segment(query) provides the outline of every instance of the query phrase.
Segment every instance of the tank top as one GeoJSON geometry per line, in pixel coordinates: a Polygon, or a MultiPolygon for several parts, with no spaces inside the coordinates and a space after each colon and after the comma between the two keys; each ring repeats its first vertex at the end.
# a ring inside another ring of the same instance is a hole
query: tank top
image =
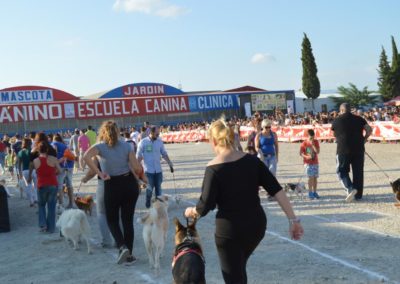
{"type": "Polygon", "coordinates": [[[275,141],[273,133],[271,131],[270,137],[266,137],[265,135],[261,134],[259,138],[259,146],[265,156],[268,155],[275,156],[275,141]]]}
{"type": "Polygon", "coordinates": [[[58,185],[56,173],[56,168],[52,167],[47,164],[47,157],[39,157],[40,163],[40,167],[36,170],[37,174],[38,182],[38,188],[40,189],[41,187],[48,186],[56,186],[58,185]]]}

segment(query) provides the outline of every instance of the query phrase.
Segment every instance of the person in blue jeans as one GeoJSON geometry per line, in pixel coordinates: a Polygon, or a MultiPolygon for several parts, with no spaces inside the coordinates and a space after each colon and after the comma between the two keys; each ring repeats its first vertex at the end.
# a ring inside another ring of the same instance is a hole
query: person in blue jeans
{"type": "Polygon", "coordinates": [[[57,175],[61,170],[58,159],[47,154],[50,146],[45,142],[40,142],[38,147],[39,151],[39,157],[33,160],[33,164],[37,174],[38,182],[38,187],[39,223],[40,231],[43,232],[54,233],[55,229],[57,190],[57,175]],[[46,204],[47,206],[47,215],[46,212],[46,204]]]}
{"type": "Polygon", "coordinates": [[[141,140],[138,146],[137,153],[136,155],[139,162],[143,162],[144,167],[144,171],[148,181],[146,192],[146,208],[150,208],[152,194],[154,189],[156,198],[162,194],[161,186],[163,178],[161,163],[161,157],[167,162],[170,168],[171,173],[175,172],[174,171],[172,162],[171,162],[165,149],[163,141],[159,137],[159,129],[155,126],[151,127],[149,136],[141,140]]]}
{"type": "Polygon", "coordinates": [[[276,133],[272,132],[271,127],[271,123],[268,119],[264,119],[261,124],[261,132],[256,135],[255,142],[255,149],[259,154],[260,158],[264,163],[272,174],[276,176],[277,167],[279,150],[278,145],[278,141],[276,133]]]}

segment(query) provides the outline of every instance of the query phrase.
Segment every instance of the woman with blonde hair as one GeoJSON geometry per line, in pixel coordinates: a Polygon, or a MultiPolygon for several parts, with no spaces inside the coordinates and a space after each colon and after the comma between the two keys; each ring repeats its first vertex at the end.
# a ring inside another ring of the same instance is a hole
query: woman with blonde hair
{"type": "Polygon", "coordinates": [[[270,120],[264,119],[261,123],[261,132],[258,133],[255,138],[255,148],[258,153],[260,158],[265,164],[271,173],[276,176],[277,167],[279,150],[278,145],[278,141],[276,133],[272,132],[271,128],[272,124],[270,120]]]}
{"type": "Polygon", "coordinates": [[[226,283],[247,283],[246,264],[248,259],[265,235],[267,221],[265,213],[261,205],[259,195],[259,186],[263,186],[270,195],[274,196],[289,219],[289,232],[291,237],[296,240],[300,239],[303,234],[303,229],[299,220],[295,215],[288,199],[275,177],[270,173],[265,164],[255,157],[234,149],[234,132],[222,118],[211,124],[209,131],[210,143],[216,155],[207,165],[203,182],[201,195],[196,207],[188,207],[185,211],[186,218],[198,218],[204,216],[211,210],[218,208],[216,218],[215,241],[219,257],[223,277],[226,283]]]}
{"type": "Polygon", "coordinates": [[[131,146],[127,143],[119,139],[119,130],[115,121],[104,121],[99,130],[98,143],[90,147],[84,155],[84,159],[89,168],[101,178],[104,182],[104,199],[106,219],[111,233],[119,249],[118,264],[126,263],[133,264],[136,260],[132,253],[134,237],[133,219],[135,208],[139,193],[138,183],[134,175],[141,176],[143,171],[142,167],[137,160],[131,146]],[[93,158],[98,156],[100,164],[100,169],[95,163],[93,158]],[[119,212],[121,212],[121,216],[123,231],[121,229],[119,223],[119,212]]]}

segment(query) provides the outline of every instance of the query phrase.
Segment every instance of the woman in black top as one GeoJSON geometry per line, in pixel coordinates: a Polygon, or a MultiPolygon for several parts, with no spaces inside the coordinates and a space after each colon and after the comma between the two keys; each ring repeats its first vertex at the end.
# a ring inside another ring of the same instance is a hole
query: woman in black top
{"type": "Polygon", "coordinates": [[[215,158],[209,162],[206,169],[202,187],[202,193],[196,207],[190,207],[186,209],[185,216],[189,218],[197,218],[206,215],[209,211],[218,207],[216,218],[215,241],[219,256],[222,273],[225,283],[247,283],[246,264],[249,257],[264,237],[266,228],[266,216],[260,202],[259,193],[259,186],[263,186],[267,191],[269,195],[274,196],[289,219],[290,228],[289,232],[292,238],[296,240],[300,239],[303,234],[303,229],[298,219],[295,215],[288,199],[277,180],[268,170],[262,161],[248,154],[234,150],[233,145],[233,130],[221,119],[214,122],[210,127],[209,132],[210,142],[216,154],[215,158]]]}

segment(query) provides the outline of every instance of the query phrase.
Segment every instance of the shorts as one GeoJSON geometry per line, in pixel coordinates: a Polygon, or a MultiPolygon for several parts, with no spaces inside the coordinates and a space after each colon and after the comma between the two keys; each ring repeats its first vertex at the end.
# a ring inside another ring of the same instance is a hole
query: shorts
{"type": "Polygon", "coordinates": [[[318,178],[319,176],[319,165],[317,164],[306,164],[304,165],[306,173],[308,177],[314,177],[318,178]]]}
{"type": "Polygon", "coordinates": [[[63,190],[64,184],[65,181],[67,188],[71,189],[72,187],[72,181],[73,169],[70,169],[62,168],[62,172],[58,175],[57,174],[58,189],[59,191],[63,190]]]}

